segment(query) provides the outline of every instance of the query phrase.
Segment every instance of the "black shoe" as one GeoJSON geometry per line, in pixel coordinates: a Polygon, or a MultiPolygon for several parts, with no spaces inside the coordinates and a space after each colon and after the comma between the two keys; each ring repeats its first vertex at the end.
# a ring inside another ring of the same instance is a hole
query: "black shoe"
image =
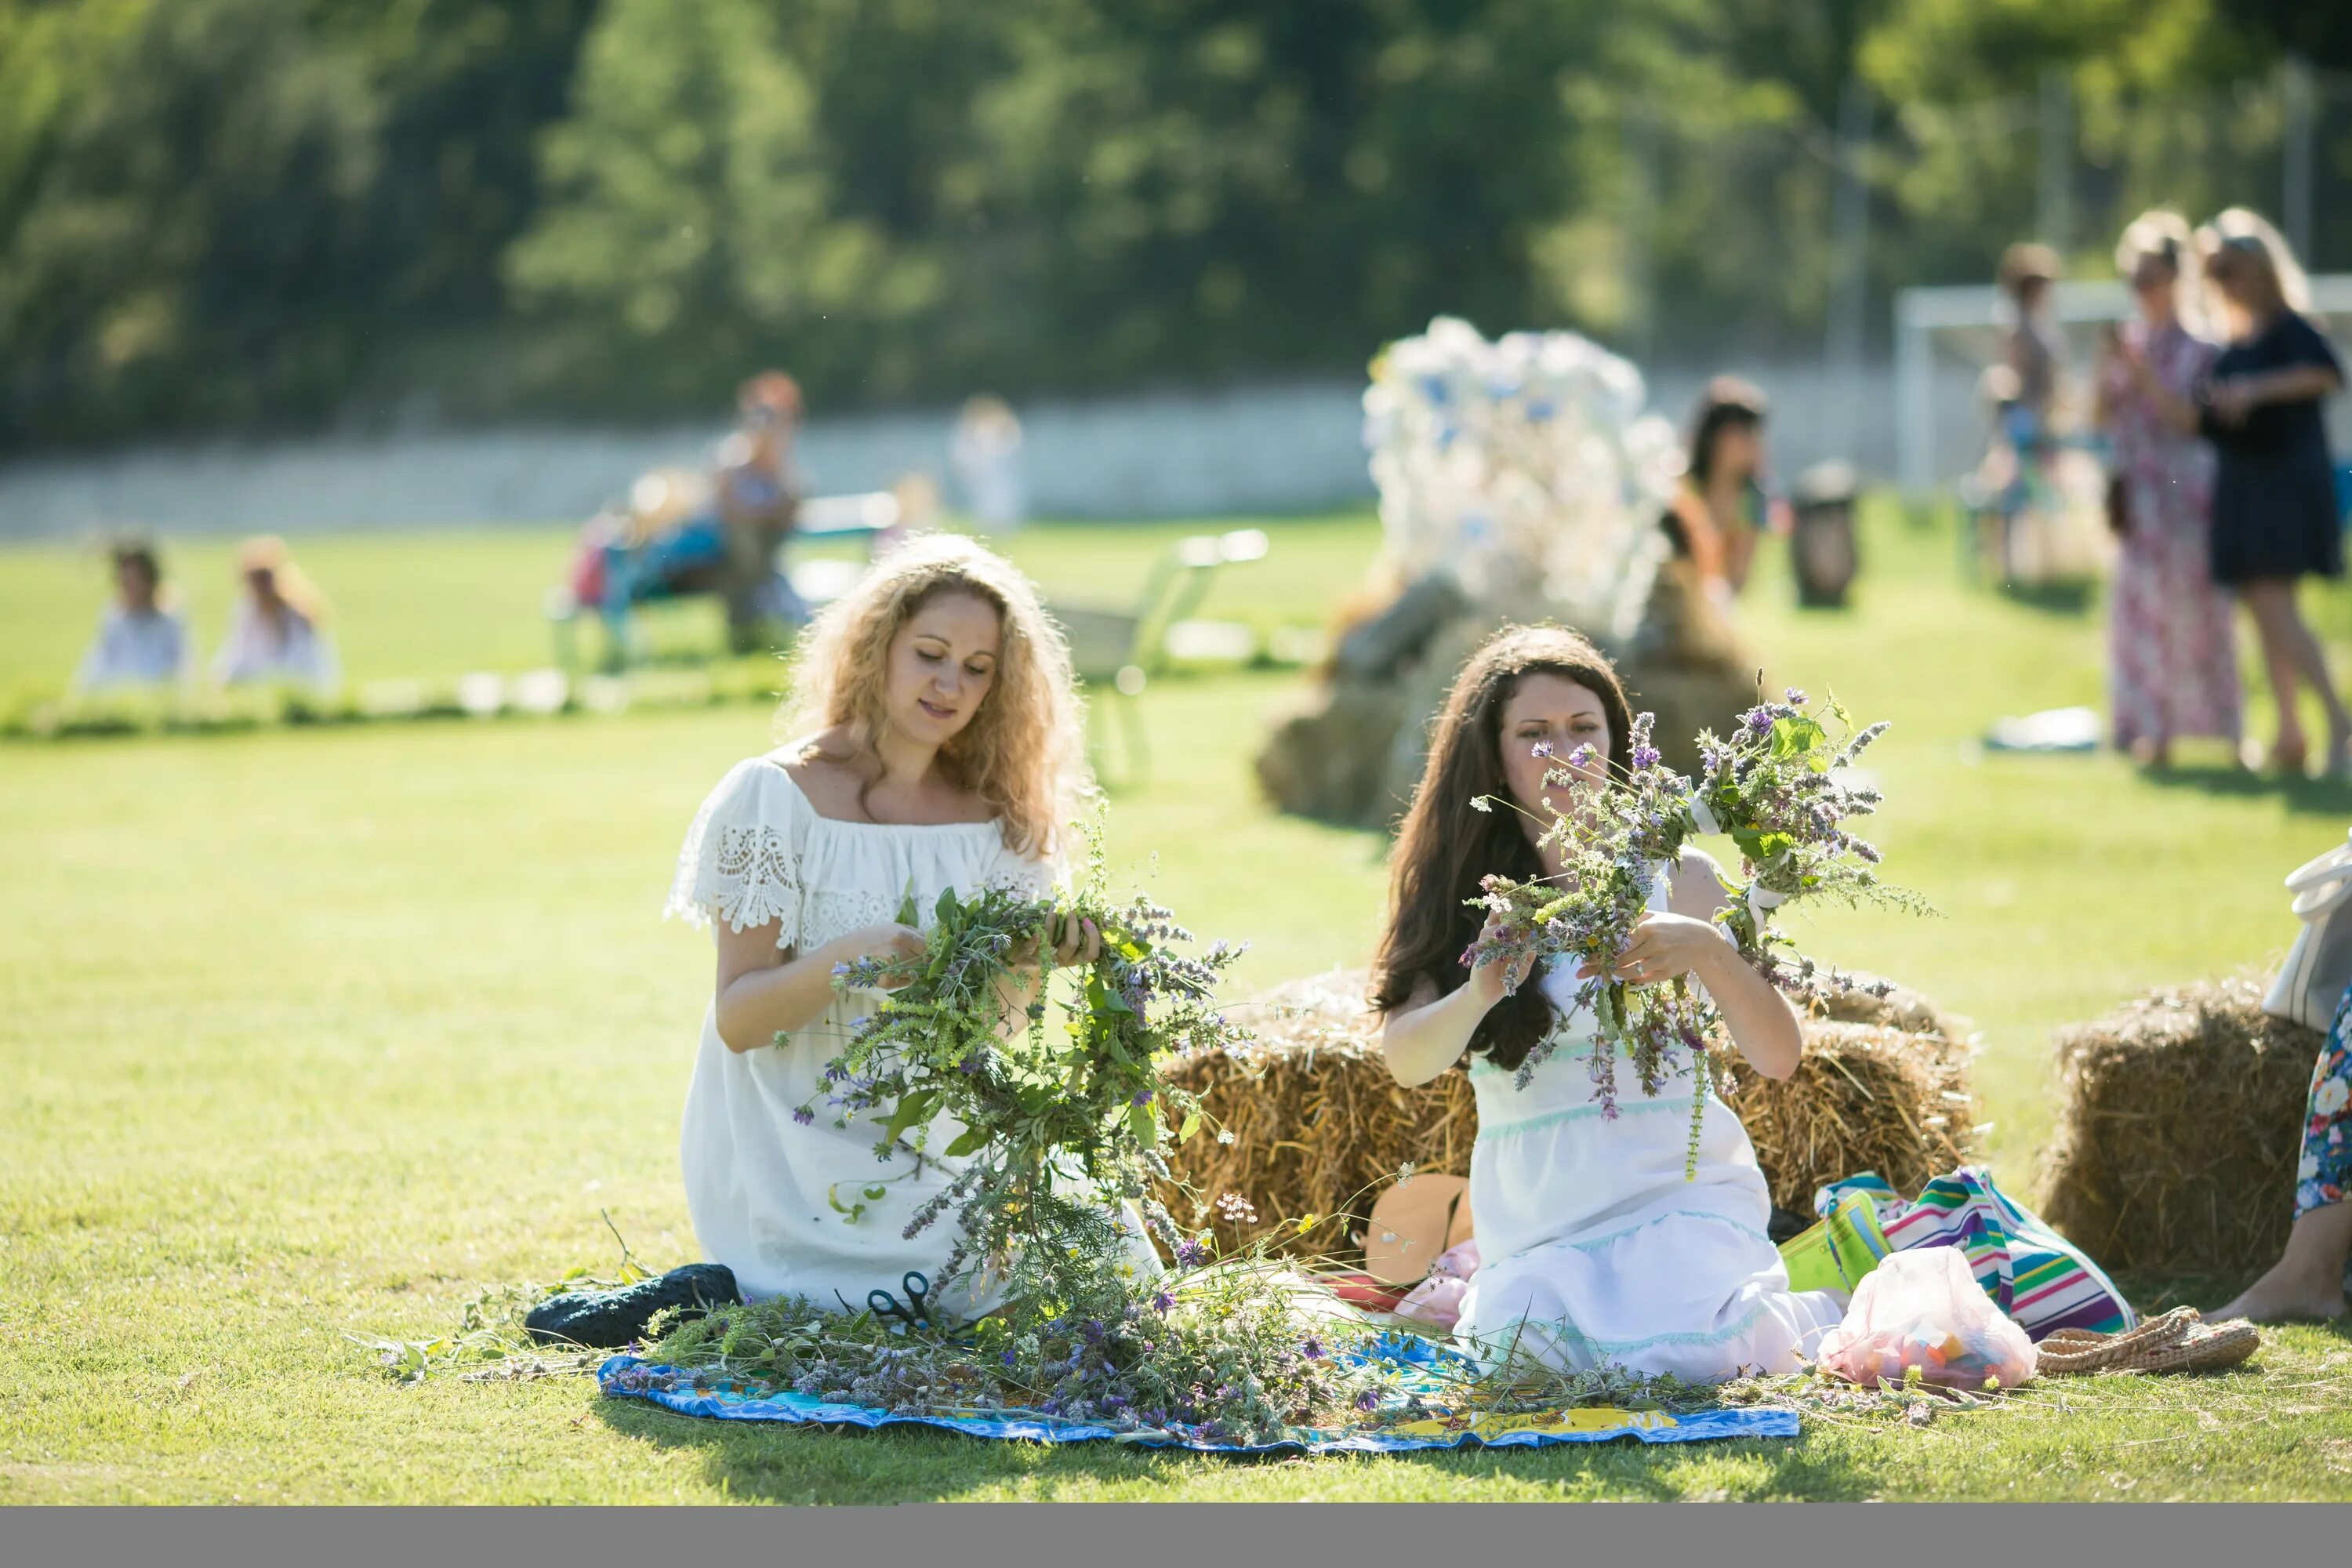
{"type": "Polygon", "coordinates": [[[681,1267],[662,1276],[616,1290],[566,1294],[550,1299],[526,1315],[525,1327],[534,1340],[543,1343],[568,1343],[598,1348],[620,1348],[638,1339],[655,1314],[669,1307],[707,1309],[742,1302],[732,1271],[723,1265],[703,1263],[681,1267]]]}

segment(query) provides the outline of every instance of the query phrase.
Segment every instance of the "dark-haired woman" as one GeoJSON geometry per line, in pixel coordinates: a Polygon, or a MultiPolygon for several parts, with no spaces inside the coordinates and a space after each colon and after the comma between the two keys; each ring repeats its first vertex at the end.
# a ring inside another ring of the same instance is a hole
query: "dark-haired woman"
{"type": "Polygon", "coordinates": [[[117,543],[110,553],[117,598],[106,609],[75,680],[78,689],[89,690],[135,684],[160,684],[182,679],[187,672],[187,639],[184,617],[165,584],[155,548],[139,540],[117,543]]]}
{"type": "Polygon", "coordinates": [[[1702,584],[1718,600],[1735,596],[1745,588],[1762,532],[1784,531],[1784,521],[1764,490],[1766,399],[1760,390],[1736,377],[1721,376],[1709,383],[1694,417],[1685,479],[1662,522],[1678,557],[1688,558],[1702,584]]]}
{"type": "MultiPolygon", "coordinates": [[[[1460,963],[1481,931],[1471,900],[1490,872],[1528,879],[1562,871],[1538,846],[1536,818],[1575,810],[1577,795],[1622,773],[1631,717],[1611,664],[1583,638],[1554,627],[1503,631],[1468,661],[1439,720],[1424,774],[1394,855],[1391,914],[1375,972],[1386,1063],[1403,1085],[1428,1083],[1466,1056],[1480,1117],[1469,1190],[1480,1259],[1455,1332],[1490,1363],[1523,1359],[1567,1370],[1612,1364],[1701,1382],[1792,1368],[1842,1317],[1845,1300],[1832,1291],[1794,1292],[1769,1233],[1769,1194],[1748,1137],[1729,1108],[1710,1095],[1698,1129],[1695,1177],[1686,1177],[1693,1111],[1687,1067],[1655,1099],[1625,1083],[1615,1119],[1602,1112],[1592,1075],[1593,1021],[1571,1001],[1579,980],[1593,973],[1556,961],[1538,977],[1460,963]],[[1573,785],[1546,785],[1550,759],[1592,748],[1573,785]],[[1555,1038],[1523,1089],[1516,1078],[1535,1045],[1555,1038]],[[1480,813],[1470,803],[1482,795],[1519,806],[1480,813]]],[[[1637,985],[1688,976],[1706,987],[1750,1068],[1777,1079],[1795,1072],[1802,1043],[1794,1012],[1711,924],[1725,896],[1713,861],[1691,850],[1680,865],[1657,867],[1649,912],[1613,973],[1637,985]]]]}

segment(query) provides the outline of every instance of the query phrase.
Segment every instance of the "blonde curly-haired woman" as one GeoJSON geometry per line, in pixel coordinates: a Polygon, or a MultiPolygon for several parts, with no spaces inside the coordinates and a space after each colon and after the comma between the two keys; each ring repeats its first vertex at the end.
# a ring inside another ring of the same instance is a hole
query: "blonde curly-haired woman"
{"type": "MultiPolygon", "coordinates": [[[[796,1295],[860,1306],[877,1287],[897,1293],[909,1270],[942,1284],[935,1303],[965,1317],[995,1304],[978,1282],[955,1289],[940,1279],[956,1236],[948,1221],[906,1236],[915,1212],[950,1183],[953,1167],[939,1155],[959,1131],[939,1123],[910,1131],[877,1161],[880,1119],[826,1113],[825,1066],[877,995],[836,988],[835,967],[865,957],[919,954],[932,909],[945,889],[968,897],[992,886],[1041,894],[1055,882],[1062,838],[1087,781],[1068,651],[1030,583],[1012,565],[969,539],[919,537],[879,562],[852,595],[826,608],[801,646],[786,744],[732,767],[702,805],[682,847],[667,911],[714,929],[718,967],[684,1116],[681,1152],[689,1210],[707,1257],[729,1267],[746,1299],[796,1295]],[[898,919],[910,898],[917,923],[898,919]]],[[[1059,963],[1098,956],[1100,934],[1084,921],[1055,932],[1059,963]]],[[[1035,981],[1003,994],[1009,1017],[1026,1009],[1035,981]]]]}

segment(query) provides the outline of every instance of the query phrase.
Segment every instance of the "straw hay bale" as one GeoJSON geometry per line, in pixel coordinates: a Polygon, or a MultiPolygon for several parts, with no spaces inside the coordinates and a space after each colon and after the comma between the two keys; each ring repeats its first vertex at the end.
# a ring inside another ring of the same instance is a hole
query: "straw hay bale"
{"type": "Polygon", "coordinates": [[[2062,1031],[2055,1043],[2065,1100],[2042,1170],[2045,1217],[2106,1267],[2147,1273],[2209,1276],[2254,1271],[2277,1259],[2290,1227],[2302,1117],[2322,1036],[2262,1012],[2260,987],[2242,978],[2156,991],[2096,1021],[2062,1031]]]}
{"type": "Polygon", "coordinates": [[[1966,1076],[1967,1043],[1933,1033],[1914,1033],[1883,1025],[1813,1017],[1802,1021],[1805,1047],[1796,1075],[1784,1081],[1769,1080],[1738,1064],[1727,1099],[1748,1130],[1777,1207],[1810,1215],[1816,1188],[1865,1170],[1876,1172],[1899,1192],[1916,1193],[1930,1179],[1968,1163],[1974,1153],[1977,1115],[1966,1076]]]}
{"type": "MultiPolygon", "coordinates": [[[[1259,1036],[1259,1048],[1242,1056],[1219,1051],[1182,1059],[1171,1071],[1234,1137],[1222,1144],[1203,1130],[1171,1163],[1207,1200],[1238,1191],[1256,1206],[1258,1224],[1237,1227],[1215,1219],[1220,1242],[1230,1247],[1308,1214],[1325,1217],[1307,1233],[1279,1237],[1280,1250],[1310,1257],[1349,1253],[1373,1200],[1407,1161],[1418,1170],[1465,1175],[1477,1122],[1467,1075],[1454,1070],[1415,1090],[1396,1085],[1380,1057],[1363,972],[1338,971],[1286,984],[1234,1012],[1259,1036]]],[[[1870,1168],[1906,1192],[1969,1158],[1975,1118],[1965,1084],[1966,1034],[1909,1033],[1883,1023],[1806,1020],[1806,1055],[1795,1078],[1782,1084],[1743,1072],[1726,1089],[1754,1141],[1776,1205],[1809,1214],[1815,1186],[1870,1168]]],[[[1182,1219],[1191,1210],[1171,1184],[1160,1193],[1182,1219]]],[[[1937,1017],[1931,1004],[1911,994],[1911,1006],[1937,1017]]]]}
{"type": "Polygon", "coordinates": [[[1855,987],[1831,994],[1807,1008],[1812,1016],[1837,1021],[1875,1025],[1916,1035],[1940,1036],[1956,1048],[1969,1046],[1975,1035],[1974,1023],[1964,1016],[1947,1012],[1922,994],[1865,973],[1854,973],[1855,987]],[[1885,984],[1892,987],[1885,996],[1874,995],[1867,986],[1885,984]]]}
{"type": "MultiPolygon", "coordinates": [[[[1244,1056],[1220,1051],[1187,1058],[1174,1064],[1170,1076],[1202,1096],[1210,1115],[1234,1136],[1226,1144],[1203,1131],[1177,1151],[1171,1163],[1209,1201],[1229,1191],[1244,1194],[1257,1209],[1259,1224],[1238,1227],[1215,1218],[1220,1243],[1229,1247],[1307,1215],[1327,1216],[1303,1237],[1293,1229],[1279,1249],[1314,1257],[1349,1250],[1376,1194],[1408,1161],[1418,1170],[1465,1175],[1477,1120],[1468,1078],[1455,1071],[1421,1089],[1407,1089],[1391,1079],[1380,1055],[1364,972],[1337,971],[1283,985],[1258,1001],[1227,1010],[1258,1035],[1261,1047],[1244,1056]]],[[[1181,1220],[1191,1211],[1171,1185],[1160,1193],[1181,1220]]]]}
{"type": "Polygon", "coordinates": [[[1344,680],[1320,687],[1276,721],[1255,762],[1261,788],[1281,809],[1323,821],[1381,826],[1398,808],[1383,806],[1381,795],[1387,765],[1386,743],[1404,721],[1407,696],[1398,683],[1344,680]]]}

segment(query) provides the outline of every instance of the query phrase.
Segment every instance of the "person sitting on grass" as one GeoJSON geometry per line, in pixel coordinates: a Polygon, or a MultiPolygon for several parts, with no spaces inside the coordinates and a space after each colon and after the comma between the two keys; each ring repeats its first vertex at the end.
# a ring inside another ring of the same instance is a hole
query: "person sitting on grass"
{"type": "Polygon", "coordinates": [[[287,681],[330,692],[341,680],[334,647],[325,626],[326,602],[289,557],[283,542],[272,536],[251,539],[240,552],[239,572],[242,588],[226,637],[215,662],[215,678],[222,686],[287,681]]]}
{"type": "Polygon", "coordinates": [[[187,642],[184,620],[163,581],[155,548],[143,541],[129,540],[118,542],[110,552],[116,597],[103,611],[97,632],[79,667],[75,682],[77,689],[92,691],[112,687],[172,683],[184,678],[187,662],[187,642]]]}
{"type": "MultiPolygon", "coordinates": [[[[971,540],[934,534],[900,546],[814,621],[796,664],[790,743],[735,765],[705,801],[684,841],[667,911],[715,930],[717,966],[685,1111],[681,1154],[689,1213],[707,1256],[728,1268],[746,1299],[792,1295],[862,1304],[877,1287],[897,1291],[909,1270],[925,1274],[950,1314],[975,1317],[993,1305],[988,1286],[947,1287],[942,1276],[957,1237],[950,1225],[903,1235],[918,1210],[950,1183],[956,1164],[939,1156],[961,1131],[942,1120],[877,1162],[881,1121],[797,1111],[828,1103],[824,1068],[880,994],[836,987],[844,964],[921,955],[932,910],[945,889],[968,898],[992,887],[1041,895],[1055,884],[1066,826],[1087,783],[1068,650],[1025,576],[971,540]]],[[[1098,958],[1102,938],[1091,921],[1071,921],[1054,932],[1058,966],[1098,958]]],[[[1009,1026],[1023,1023],[1038,982],[1034,951],[1003,997],[1009,1026]]],[[[1139,1268],[1150,1256],[1133,1215],[1139,1268]]]]}
{"type": "MultiPolygon", "coordinates": [[[[1572,1002],[1579,980],[1595,972],[1554,960],[1536,984],[1494,963],[1464,973],[1463,956],[1484,933],[1474,901],[1489,873],[1527,880],[1562,874],[1557,850],[1538,847],[1540,820],[1625,773],[1631,714],[1616,671],[1589,641],[1564,629],[1506,628],[1475,654],[1462,672],[1433,730],[1426,769],[1394,850],[1391,912],[1374,971],[1385,1062],[1402,1085],[1426,1085],[1467,1056],[1478,1114],[1469,1192],[1480,1266],[1468,1285],[1455,1332],[1489,1363],[1528,1358],[1556,1370],[1608,1364],[1702,1382],[1791,1370],[1843,1317],[1846,1299],[1833,1290],[1795,1292],[1768,1230],[1772,1204],[1749,1138],[1730,1108],[1710,1097],[1693,1149],[1689,1067],[1658,1098],[1626,1097],[1615,1120],[1604,1118],[1591,1073],[1594,1021],[1572,1002]],[[1571,787],[1546,784],[1547,772],[1584,746],[1594,752],[1571,787]],[[1523,1090],[1515,1077],[1537,1043],[1559,1036],[1523,1090]],[[1519,811],[1471,809],[1481,795],[1516,804],[1519,811]]],[[[1748,1064],[1773,1079],[1794,1074],[1803,1041],[1791,1007],[1710,922],[1726,900],[1713,860],[1689,849],[1679,865],[1655,867],[1651,909],[1613,973],[1629,984],[1655,984],[1688,975],[1707,990],[1748,1064]]]]}
{"type": "Polygon", "coordinates": [[[2258,1321],[2341,1318],[2347,1310],[2347,1271],[2352,1261],[2352,1205],[2346,1201],[2352,1185],[2352,988],[2347,988],[2317,1058],[2308,1098],[2296,1177],[2294,1222],[2282,1259],[2215,1316],[2216,1321],[2242,1316],[2258,1321]]]}

